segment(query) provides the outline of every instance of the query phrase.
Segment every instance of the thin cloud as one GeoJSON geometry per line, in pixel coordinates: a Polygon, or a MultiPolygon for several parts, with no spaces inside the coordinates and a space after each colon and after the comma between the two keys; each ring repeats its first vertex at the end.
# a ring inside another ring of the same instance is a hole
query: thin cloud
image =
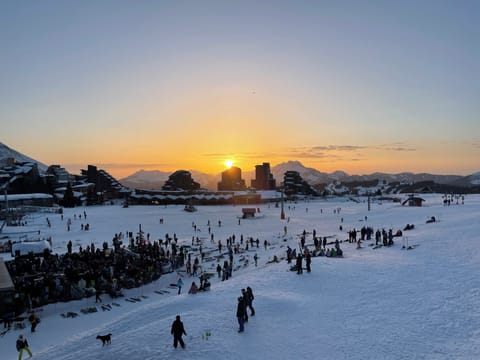
{"type": "Polygon", "coordinates": [[[383,150],[394,151],[398,152],[409,151],[416,151],[416,149],[414,148],[395,147],[392,147],[388,148],[383,148],[383,150]]]}
{"type": "Polygon", "coordinates": [[[262,153],[240,153],[234,152],[236,153],[211,153],[203,154],[203,156],[210,158],[221,159],[230,158],[228,157],[233,157],[238,160],[245,159],[250,159],[267,158],[276,157],[279,155],[276,153],[272,153],[268,152],[262,153]]]}
{"type": "Polygon", "coordinates": [[[385,151],[394,151],[398,152],[409,151],[414,151],[418,150],[414,147],[412,147],[407,144],[400,142],[393,142],[395,143],[386,144],[382,144],[377,147],[373,148],[385,151]]]}
{"type": "Polygon", "coordinates": [[[360,150],[368,148],[369,147],[364,146],[350,145],[329,145],[327,146],[318,146],[312,147],[312,150],[331,151],[351,151],[360,150]]]}
{"type": "Polygon", "coordinates": [[[303,152],[299,152],[297,153],[293,153],[292,155],[298,158],[331,158],[332,156],[332,155],[321,153],[315,153],[303,152]]]}
{"type": "Polygon", "coordinates": [[[92,165],[98,168],[122,169],[135,168],[145,168],[160,167],[164,167],[172,164],[160,163],[157,164],[153,163],[84,163],[80,164],[76,163],[69,163],[63,165],[66,167],[83,168],[87,169],[88,165],[92,165]]]}

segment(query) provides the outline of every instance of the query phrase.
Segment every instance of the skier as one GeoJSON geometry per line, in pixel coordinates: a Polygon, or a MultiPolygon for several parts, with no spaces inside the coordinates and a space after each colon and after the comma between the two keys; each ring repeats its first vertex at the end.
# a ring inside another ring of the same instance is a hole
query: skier
{"type": "Polygon", "coordinates": [[[183,323],[180,319],[180,315],[176,315],[176,320],[172,323],[171,332],[174,338],[174,342],[173,344],[174,348],[177,348],[178,344],[179,342],[181,346],[181,347],[185,349],[185,344],[182,338],[182,335],[187,335],[184,329],[184,327],[183,323]]]}

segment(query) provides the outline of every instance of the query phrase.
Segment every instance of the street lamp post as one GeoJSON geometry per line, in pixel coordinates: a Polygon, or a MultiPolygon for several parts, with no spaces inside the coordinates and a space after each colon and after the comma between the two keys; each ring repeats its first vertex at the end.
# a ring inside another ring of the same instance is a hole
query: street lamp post
{"type": "Polygon", "coordinates": [[[280,217],[283,221],[285,219],[284,204],[284,188],[282,185],[281,190],[281,212],[280,217]]]}

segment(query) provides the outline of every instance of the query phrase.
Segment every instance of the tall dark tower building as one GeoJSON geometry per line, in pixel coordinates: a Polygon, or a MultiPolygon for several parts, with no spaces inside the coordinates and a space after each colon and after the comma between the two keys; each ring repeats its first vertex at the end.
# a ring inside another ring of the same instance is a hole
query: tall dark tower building
{"type": "Polygon", "coordinates": [[[259,190],[274,190],[276,186],[276,182],[273,176],[270,171],[270,164],[265,162],[261,165],[255,165],[255,179],[251,179],[251,184],[252,188],[259,190]]]}
{"type": "Polygon", "coordinates": [[[245,181],[241,177],[241,169],[237,167],[232,167],[221,173],[222,179],[218,184],[218,191],[227,190],[246,190],[245,181]]]}

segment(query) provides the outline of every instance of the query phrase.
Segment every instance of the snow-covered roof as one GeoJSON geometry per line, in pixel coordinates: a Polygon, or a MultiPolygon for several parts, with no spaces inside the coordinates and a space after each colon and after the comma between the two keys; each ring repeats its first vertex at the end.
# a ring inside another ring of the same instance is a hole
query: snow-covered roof
{"type": "MultiPolygon", "coordinates": [[[[30,194],[7,194],[7,201],[21,200],[38,199],[53,199],[53,196],[49,194],[41,193],[32,193],[30,194]]],[[[1,195],[0,197],[0,201],[4,201],[5,199],[5,195],[1,195]]]]}
{"type": "Polygon", "coordinates": [[[45,249],[51,250],[51,247],[49,243],[45,240],[42,240],[38,241],[32,241],[20,242],[12,244],[12,254],[15,254],[18,250],[20,253],[20,255],[26,255],[30,252],[32,252],[36,254],[40,254],[44,252],[45,249]]]}
{"type": "Polygon", "coordinates": [[[0,258],[0,292],[12,290],[14,289],[14,285],[12,281],[11,277],[5,264],[3,258],[0,258]]]}

